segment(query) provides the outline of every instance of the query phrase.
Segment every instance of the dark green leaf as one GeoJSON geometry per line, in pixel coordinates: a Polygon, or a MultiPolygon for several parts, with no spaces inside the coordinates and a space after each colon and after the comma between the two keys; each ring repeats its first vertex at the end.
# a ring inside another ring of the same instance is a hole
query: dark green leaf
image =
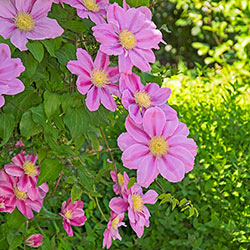
{"type": "Polygon", "coordinates": [[[27,45],[27,46],[29,50],[37,61],[40,63],[43,59],[44,55],[44,50],[43,46],[40,42],[36,41],[32,41],[34,42],[29,42],[27,45]]]}
{"type": "Polygon", "coordinates": [[[13,115],[11,114],[0,113],[0,138],[2,138],[2,141],[0,141],[0,146],[4,145],[9,139],[14,129],[15,124],[15,120],[13,115]]]}

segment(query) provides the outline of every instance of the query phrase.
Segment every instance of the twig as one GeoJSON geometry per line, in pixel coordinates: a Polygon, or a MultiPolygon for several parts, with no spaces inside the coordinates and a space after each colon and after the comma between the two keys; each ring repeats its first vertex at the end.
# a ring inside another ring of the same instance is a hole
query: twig
{"type": "Polygon", "coordinates": [[[105,142],[106,146],[112,161],[113,165],[116,175],[117,184],[120,196],[122,197],[120,183],[119,185],[118,177],[118,173],[114,158],[112,154],[111,150],[109,146],[103,130],[100,126],[99,128],[100,130],[103,138],[105,142]]]}
{"type": "Polygon", "coordinates": [[[15,104],[11,101],[9,101],[10,103],[11,104],[18,109],[23,112],[27,112],[26,111],[22,109],[15,104]]]}
{"type": "Polygon", "coordinates": [[[52,197],[54,194],[58,186],[63,175],[63,171],[62,170],[58,179],[55,187],[53,191],[49,197],[48,199],[52,197]]]}
{"type": "Polygon", "coordinates": [[[98,208],[101,214],[107,223],[107,221],[108,221],[103,212],[99,204],[97,196],[96,198],[95,196],[95,200],[98,208]]]}
{"type": "Polygon", "coordinates": [[[166,194],[166,192],[159,182],[155,179],[156,182],[162,190],[164,194],[165,192],[166,194]]]}

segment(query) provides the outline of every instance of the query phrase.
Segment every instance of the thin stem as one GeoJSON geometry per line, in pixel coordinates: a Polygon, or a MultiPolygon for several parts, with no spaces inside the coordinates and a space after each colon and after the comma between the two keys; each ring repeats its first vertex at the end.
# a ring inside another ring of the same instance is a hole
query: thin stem
{"type": "Polygon", "coordinates": [[[162,190],[164,194],[165,192],[166,194],[166,192],[159,182],[156,180],[155,179],[156,182],[162,190]]]}
{"type": "MultiPolygon", "coordinates": [[[[99,151],[95,151],[87,153],[83,153],[79,155],[75,155],[68,158],[72,158],[70,159],[75,158],[82,156],[90,155],[94,155],[99,153],[108,152],[108,150],[101,150],[99,151]]],[[[112,151],[119,150],[119,148],[111,148],[110,150],[112,151]]]]}
{"type": "Polygon", "coordinates": [[[98,199],[99,198],[95,197],[95,200],[98,208],[101,214],[106,222],[108,221],[103,212],[99,204],[98,199]]]}
{"type": "Polygon", "coordinates": [[[51,194],[48,199],[52,197],[57,189],[58,186],[63,175],[63,171],[62,170],[58,179],[55,187],[52,193],[51,194]]]}
{"type": "Polygon", "coordinates": [[[18,109],[23,112],[27,112],[26,111],[22,109],[15,104],[11,101],[8,102],[18,109]]]}
{"type": "Polygon", "coordinates": [[[25,243],[27,236],[28,227],[29,221],[28,220],[24,223],[26,224],[25,228],[24,239],[25,237],[24,246],[24,250],[26,250],[26,243],[25,243]]]}
{"type": "Polygon", "coordinates": [[[104,133],[103,129],[100,126],[99,128],[100,130],[103,138],[105,142],[107,149],[111,158],[116,175],[117,184],[120,196],[122,197],[120,183],[119,185],[118,177],[118,173],[114,158],[112,154],[112,152],[110,148],[104,133]]]}

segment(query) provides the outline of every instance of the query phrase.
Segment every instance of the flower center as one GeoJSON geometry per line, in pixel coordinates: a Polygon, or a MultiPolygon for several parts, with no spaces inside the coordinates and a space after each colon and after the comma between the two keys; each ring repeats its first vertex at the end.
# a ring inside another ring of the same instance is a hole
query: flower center
{"type": "Polygon", "coordinates": [[[132,48],[136,47],[137,42],[136,38],[132,32],[126,29],[124,29],[124,31],[123,29],[119,35],[119,38],[121,43],[124,48],[129,49],[134,49],[132,48]]]}
{"type": "Polygon", "coordinates": [[[131,196],[133,203],[133,207],[136,212],[140,212],[142,211],[143,201],[141,197],[141,196],[136,193],[131,196]]]}
{"type": "Polygon", "coordinates": [[[87,9],[93,11],[93,12],[97,12],[101,9],[100,8],[96,2],[96,0],[82,0],[82,1],[84,5],[87,9]]]}
{"type": "Polygon", "coordinates": [[[35,22],[33,18],[32,18],[30,14],[26,13],[24,13],[21,11],[19,12],[18,13],[15,18],[15,24],[18,29],[22,31],[27,32],[33,30],[34,30],[35,22]]]}
{"type": "Polygon", "coordinates": [[[119,215],[115,217],[112,221],[112,227],[116,229],[118,228],[117,224],[119,223],[119,215]]]}
{"type": "Polygon", "coordinates": [[[73,218],[72,217],[72,213],[71,210],[69,210],[65,213],[65,217],[69,219],[73,218]]]}
{"type": "Polygon", "coordinates": [[[139,91],[135,92],[134,96],[136,103],[140,105],[142,107],[146,108],[146,109],[150,107],[152,105],[150,93],[149,95],[144,89],[143,91],[139,91]]]}
{"type": "Polygon", "coordinates": [[[124,178],[122,174],[118,173],[118,182],[120,186],[122,186],[124,182],[124,178]]]}
{"type": "Polygon", "coordinates": [[[22,200],[26,200],[24,199],[28,198],[28,197],[26,192],[20,192],[16,186],[14,188],[14,194],[15,194],[17,199],[22,200]]]}
{"type": "Polygon", "coordinates": [[[162,136],[153,136],[149,142],[149,148],[151,153],[158,158],[161,157],[166,154],[169,147],[168,143],[164,137],[162,136]]]}
{"type": "Polygon", "coordinates": [[[110,81],[108,75],[106,71],[102,69],[98,70],[100,69],[95,69],[90,72],[90,74],[91,82],[97,87],[106,87],[106,85],[110,83],[110,81]]]}
{"type": "Polygon", "coordinates": [[[25,161],[27,162],[24,162],[23,167],[25,174],[27,174],[29,176],[33,176],[33,177],[37,175],[37,170],[33,163],[29,161],[25,161]]]}

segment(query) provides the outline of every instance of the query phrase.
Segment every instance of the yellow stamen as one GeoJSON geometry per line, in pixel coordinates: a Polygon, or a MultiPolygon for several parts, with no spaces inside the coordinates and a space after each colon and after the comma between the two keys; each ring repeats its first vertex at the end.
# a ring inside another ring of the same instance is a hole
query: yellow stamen
{"type": "Polygon", "coordinates": [[[16,195],[17,199],[22,200],[26,200],[24,199],[28,198],[27,193],[25,192],[20,192],[16,186],[14,188],[14,194],[16,195]]]}
{"type": "Polygon", "coordinates": [[[121,187],[124,182],[124,178],[122,174],[118,173],[118,182],[121,187]]]}
{"type": "Polygon", "coordinates": [[[95,69],[90,72],[91,82],[97,87],[106,87],[106,85],[110,83],[110,80],[106,71],[102,69],[98,70],[100,69],[95,69]]]}
{"type": "Polygon", "coordinates": [[[71,210],[68,210],[64,215],[66,218],[71,219],[72,218],[72,214],[71,210]]]}
{"type": "Polygon", "coordinates": [[[5,208],[5,204],[3,202],[1,203],[0,204],[0,208],[5,208]]]}
{"type": "Polygon", "coordinates": [[[169,147],[168,143],[164,137],[162,136],[153,136],[149,142],[149,148],[151,153],[158,158],[163,156],[163,155],[167,154],[167,151],[169,147]]]}
{"type": "Polygon", "coordinates": [[[131,196],[133,203],[133,207],[136,212],[140,212],[142,211],[143,201],[141,197],[141,196],[136,193],[131,196]]]}
{"type": "Polygon", "coordinates": [[[33,176],[33,177],[37,175],[37,170],[33,163],[29,161],[27,161],[23,164],[23,168],[26,175],[27,174],[29,176],[33,176]]]}
{"type": "Polygon", "coordinates": [[[116,229],[118,228],[117,224],[119,223],[119,215],[115,217],[112,221],[112,227],[116,229]]]}
{"type": "Polygon", "coordinates": [[[146,109],[150,107],[152,105],[151,98],[150,93],[149,95],[146,91],[142,90],[144,91],[139,91],[135,92],[134,96],[136,103],[140,105],[142,107],[146,108],[146,109]]]}
{"type": "Polygon", "coordinates": [[[21,10],[20,13],[19,11],[15,18],[15,24],[18,29],[22,31],[27,32],[33,30],[34,30],[35,24],[35,22],[31,15],[27,13],[23,13],[21,10]]]}
{"type": "Polygon", "coordinates": [[[137,42],[136,38],[132,32],[126,29],[124,29],[124,31],[123,29],[119,35],[120,41],[123,47],[127,49],[134,49],[132,48],[136,47],[137,42]]]}
{"type": "Polygon", "coordinates": [[[93,11],[93,12],[97,12],[101,9],[100,8],[96,2],[96,0],[82,0],[82,1],[84,5],[87,9],[93,11]]]}

